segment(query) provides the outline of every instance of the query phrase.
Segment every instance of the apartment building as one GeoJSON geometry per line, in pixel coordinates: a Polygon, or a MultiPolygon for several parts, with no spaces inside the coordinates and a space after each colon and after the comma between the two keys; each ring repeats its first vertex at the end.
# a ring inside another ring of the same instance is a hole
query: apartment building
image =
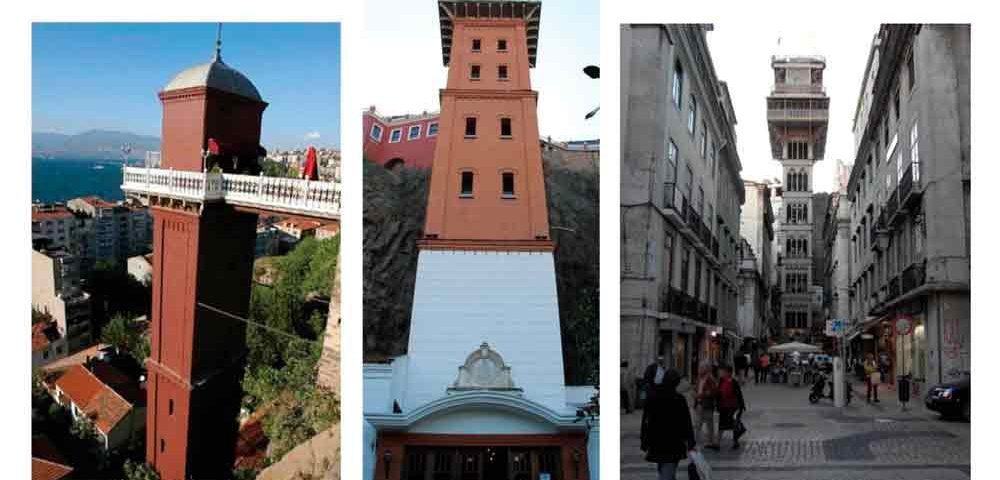
{"type": "Polygon", "coordinates": [[[773,293],[771,287],[774,282],[773,246],[775,234],[774,227],[775,220],[771,198],[772,190],[770,181],[759,182],[743,180],[745,201],[740,212],[740,233],[743,243],[740,252],[740,299],[738,308],[742,333],[745,342],[750,341],[750,349],[759,351],[771,336],[777,335],[780,330],[776,324],[776,313],[771,307],[773,293]]]}
{"type": "Polygon", "coordinates": [[[886,379],[893,382],[897,375],[912,374],[918,392],[930,384],[959,379],[970,370],[970,204],[971,172],[970,139],[970,29],[968,25],[883,25],[873,39],[854,119],[856,155],[848,186],[850,226],[850,318],[854,325],[851,336],[856,354],[873,353],[890,372],[886,379]]]}
{"type": "Polygon", "coordinates": [[[91,344],[92,335],[90,295],[80,290],[80,267],[78,258],[64,250],[32,250],[32,307],[49,314],[56,323],[60,337],[65,338],[69,352],[75,352],[91,344]]]}
{"type": "Polygon", "coordinates": [[[644,368],[662,354],[671,366],[692,377],[699,362],[728,362],[742,343],[737,318],[740,229],[740,208],[744,201],[744,184],[740,176],[741,166],[736,147],[735,116],[726,83],[718,79],[706,40],[712,25],[624,25],[621,30],[621,142],[623,154],[621,165],[621,354],[628,363],[626,386],[631,390],[644,368]]]}

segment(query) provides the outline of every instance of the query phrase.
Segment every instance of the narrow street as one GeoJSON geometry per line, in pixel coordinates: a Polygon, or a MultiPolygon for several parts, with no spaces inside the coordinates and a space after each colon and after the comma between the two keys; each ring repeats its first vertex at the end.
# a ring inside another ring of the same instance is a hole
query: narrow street
{"type": "MultiPolygon", "coordinates": [[[[744,391],[748,409],[743,418],[748,430],[738,451],[732,450],[728,431],[720,452],[703,450],[713,469],[712,480],[897,480],[946,480],[970,478],[970,423],[940,420],[935,412],[925,410],[919,400],[902,413],[894,392],[882,391],[880,404],[866,404],[863,384],[856,383],[853,403],[844,409],[834,407],[831,400],[822,400],[816,405],[808,404],[808,388],[783,385],[746,385],[744,391]]],[[[639,435],[642,411],[621,416],[621,479],[656,479],[655,466],[644,460],[639,435]]],[[[687,480],[686,461],[680,464],[678,479],[687,480]]],[[[699,447],[704,444],[699,436],[699,447]]]]}

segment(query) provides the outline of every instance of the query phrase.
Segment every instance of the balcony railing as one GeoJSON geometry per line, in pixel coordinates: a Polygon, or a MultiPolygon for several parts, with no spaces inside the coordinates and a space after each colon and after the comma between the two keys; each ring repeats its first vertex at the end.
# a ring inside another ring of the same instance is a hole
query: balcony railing
{"type": "Polygon", "coordinates": [[[669,209],[678,210],[678,206],[676,204],[676,200],[677,192],[676,183],[672,182],[664,182],[663,201],[663,209],[669,209]]]}
{"type": "Polygon", "coordinates": [[[205,172],[192,172],[150,168],[124,167],[122,190],[129,194],[145,196],[160,196],[198,202],[210,202],[221,201],[240,206],[333,219],[339,218],[341,198],[340,185],[333,183],[299,179],[205,172]]]}
{"type": "Polygon", "coordinates": [[[775,109],[768,109],[766,118],[770,121],[790,121],[794,120],[809,121],[824,121],[828,120],[829,114],[827,109],[816,108],[806,109],[788,109],[779,108],[775,109]]]}
{"type": "Polygon", "coordinates": [[[904,173],[899,183],[899,196],[901,205],[908,205],[909,202],[917,198],[920,191],[919,163],[911,163],[904,173]]]}
{"type": "Polygon", "coordinates": [[[886,219],[891,224],[894,220],[899,207],[898,199],[897,190],[893,190],[893,192],[890,196],[887,202],[885,207],[886,219]]]}
{"type": "Polygon", "coordinates": [[[772,86],[772,95],[791,94],[825,94],[825,89],[823,85],[816,85],[812,84],[808,85],[801,85],[782,83],[777,83],[772,86]]]}
{"type": "Polygon", "coordinates": [[[900,294],[904,294],[923,285],[926,282],[924,261],[920,261],[912,264],[903,271],[902,275],[901,290],[900,294]]]}
{"type": "Polygon", "coordinates": [[[889,281],[888,287],[888,291],[886,300],[890,301],[896,298],[901,294],[900,289],[900,277],[896,276],[889,281]]]}

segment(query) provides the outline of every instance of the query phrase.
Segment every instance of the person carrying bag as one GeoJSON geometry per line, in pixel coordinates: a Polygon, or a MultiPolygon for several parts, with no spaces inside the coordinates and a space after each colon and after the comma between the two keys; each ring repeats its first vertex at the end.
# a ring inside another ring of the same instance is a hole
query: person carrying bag
{"type": "Polygon", "coordinates": [[[681,380],[681,374],[670,368],[663,376],[661,388],[656,396],[651,396],[643,411],[640,435],[641,449],[645,454],[645,460],[657,464],[657,480],[676,480],[676,473],[679,462],[696,452],[694,432],[688,403],[685,397],[677,392],[677,387],[681,380]]]}

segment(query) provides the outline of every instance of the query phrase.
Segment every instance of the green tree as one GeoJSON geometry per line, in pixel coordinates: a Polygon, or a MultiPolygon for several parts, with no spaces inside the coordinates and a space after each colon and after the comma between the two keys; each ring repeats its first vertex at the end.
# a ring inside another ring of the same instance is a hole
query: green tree
{"type": "Polygon", "coordinates": [[[32,325],[40,323],[47,323],[53,320],[52,316],[46,311],[43,311],[37,308],[32,307],[32,325]]]}
{"type": "Polygon", "coordinates": [[[116,351],[127,351],[134,341],[133,336],[135,335],[131,330],[128,319],[123,314],[116,314],[102,329],[100,338],[102,342],[115,347],[116,351]]]}
{"type": "Polygon", "coordinates": [[[159,474],[149,465],[143,462],[135,462],[130,459],[125,461],[123,468],[124,476],[125,480],[160,480],[159,474]]]}

